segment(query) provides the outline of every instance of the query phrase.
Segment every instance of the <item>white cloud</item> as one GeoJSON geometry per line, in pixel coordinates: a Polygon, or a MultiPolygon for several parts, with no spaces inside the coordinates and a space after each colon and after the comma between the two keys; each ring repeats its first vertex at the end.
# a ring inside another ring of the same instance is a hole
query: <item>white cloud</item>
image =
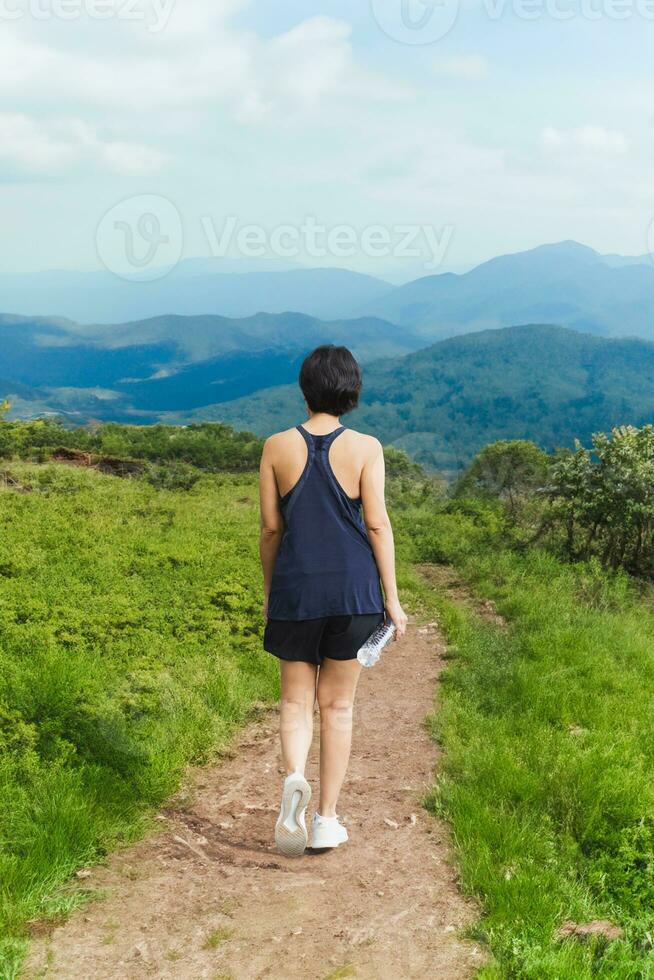
{"type": "MultiPolygon", "coordinates": [[[[6,178],[23,173],[65,173],[82,160],[91,168],[123,174],[144,175],[158,171],[181,144],[178,131],[199,133],[210,111],[212,130],[226,129],[225,114],[239,126],[325,124],[327,117],[345,127],[356,107],[374,103],[382,107],[406,98],[407,91],[357,64],[352,46],[351,25],[344,20],[326,16],[309,17],[276,36],[266,37],[234,27],[229,18],[248,4],[248,0],[194,0],[193,4],[160,0],[169,6],[165,29],[149,33],[146,22],[137,23],[111,19],[101,22],[22,19],[4,25],[0,38],[0,88],[13,113],[4,116],[0,131],[7,136],[0,151],[6,178]],[[49,109],[59,123],[37,123],[49,109]]],[[[114,13],[121,8],[120,0],[112,0],[114,13]]],[[[139,0],[138,10],[149,4],[139,0]]]]}
{"type": "Polygon", "coordinates": [[[176,42],[181,40],[186,43],[193,38],[199,38],[205,40],[223,27],[228,20],[248,6],[248,0],[185,0],[159,0],[159,10],[151,0],[139,0],[139,6],[143,11],[149,31],[158,33],[164,41],[176,42]],[[158,24],[164,25],[161,30],[155,30],[158,24]]]}
{"type": "Polygon", "coordinates": [[[568,131],[549,126],[542,130],[540,140],[542,147],[548,150],[571,150],[586,151],[608,155],[618,155],[626,153],[630,145],[628,138],[622,132],[595,125],[587,125],[568,131]]]}
{"type": "Polygon", "coordinates": [[[470,55],[461,57],[448,59],[436,62],[434,69],[438,76],[459,79],[467,81],[477,81],[486,77],[488,73],[489,67],[487,60],[483,57],[479,55],[470,55]]]}
{"type": "Polygon", "coordinates": [[[587,125],[575,131],[575,140],[579,146],[588,149],[611,153],[625,153],[629,147],[629,139],[620,131],[612,130],[599,126],[587,125]]]}
{"type": "Polygon", "coordinates": [[[566,135],[560,130],[554,127],[548,126],[542,130],[540,138],[541,145],[548,149],[557,149],[564,146],[567,141],[566,135]]]}
{"type": "Polygon", "coordinates": [[[356,65],[351,40],[351,25],[343,20],[325,16],[310,17],[286,32],[267,38],[231,27],[226,18],[244,4],[244,0],[230,0],[226,6],[201,0],[186,6],[177,0],[164,30],[151,34],[143,27],[118,21],[105,23],[99,50],[80,44],[70,48],[72,34],[51,29],[49,46],[33,39],[34,30],[24,23],[7,27],[0,39],[0,85],[23,106],[66,103],[78,112],[107,108],[141,112],[145,109],[205,108],[225,107],[235,121],[249,124],[271,119],[287,121],[289,116],[302,115],[331,100],[398,101],[407,91],[356,65]]]}
{"type": "Polygon", "coordinates": [[[0,118],[0,160],[15,166],[26,168],[33,172],[43,172],[51,170],[59,170],[72,162],[74,151],[70,142],[45,132],[35,121],[24,115],[7,113],[1,113],[0,118]]]}
{"type": "Polygon", "coordinates": [[[127,176],[146,176],[161,171],[168,159],[167,155],[155,148],[142,144],[136,144],[123,141],[115,141],[101,142],[95,138],[91,145],[95,152],[99,161],[105,169],[127,176]]]}
{"type": "Polygon", "coordinates": [[[165,161],[165,156],[158,151],[144,145],[119,141],[103,140],[92,126],[79,119],[67,119],[45,123],[20,113],[0,113],[0,168],[15,174],[64,174],[81,164],[92,163],[106,171],[125,175],[142,176],[158,171],[165,161]]]}

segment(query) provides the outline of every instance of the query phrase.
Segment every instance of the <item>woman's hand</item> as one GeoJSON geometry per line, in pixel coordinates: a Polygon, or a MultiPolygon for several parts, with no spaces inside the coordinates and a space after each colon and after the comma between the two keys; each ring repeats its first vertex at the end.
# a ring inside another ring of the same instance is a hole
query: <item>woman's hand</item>
{"type": "Polygon", "coordinates": [[[392,599],[387,599],[385,605],[386,617],[392,621],[396,628],[395,641],[401,638],[405,635],[407,623],[407,617],[403,610],[397,597],[392,599]]]}
{"type": "Polygon", "coordinates": [[[262,611],[264,620],[268,620],[268,614],[269,598],[267,594],[264,594],[264,598],[262,607],[262,611]]]}

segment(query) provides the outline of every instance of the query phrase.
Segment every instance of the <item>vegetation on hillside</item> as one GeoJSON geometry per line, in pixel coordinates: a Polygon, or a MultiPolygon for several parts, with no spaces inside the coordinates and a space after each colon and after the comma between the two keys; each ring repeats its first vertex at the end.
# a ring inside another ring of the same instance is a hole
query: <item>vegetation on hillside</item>
{"type": "Polygon", "coordinates": [[[453,563],[480,599],[479,606],[418,583],[414,586],[428,611],[437,613],[450,641],[433,730],[444,751],[430,805],[451,823],[464,886],[479,899],[483,915],[474,935],[489,944],[495,959],[483,976],[563,980],[643,978],[654,972],[654,746],[651,723],[654,706],[654,615],[624,572],[606,572],[596,559],[571,565],[540,547],[522,551],[513,547],[502,513],[490,503],[479,501],[476,509],[462,504],[430,516],[410,539],[413,560],[453,563]],[[590,940],[560,939],[559,931],[566,921],[583,924],[606,919],[621,931],[621,938],[611,943],[601,934],[590,940]]]}
{"type": "MultiPolygon", "coordinates": [[[[280,385],[296,380],[303,357],[320,343],[347,343],[362,360],[404,354],[422,347],[422,341],[410,332],[378,319],[362,317],[352,320],[320,320],[294,311],[232,318],[207,314],[195,316],[162,315],[143,320],[131,317],[129,322],[84,327],[59,317],[24,317],[0,314],[0,395],[9,395],[17,418],[33,418],[40,414],[58,412],[72,419],[147,424],[170,421],[173,413],[187,413],[207,405],[243,397],[273,383],[280,385]]],[[[240,274],[233,281],[245,279],[240,274]]]]}
{"type": "Polygon", "coordinates": [[[256,549],[258,514],[255,475],[261,449],[260,439],[215,423],[184,428],[107,425],[70,429],[51,419],[28,422],[1,421],[9,405],[0,408],[0,528],[0,976],[14,976],[23,951],[26,920],[63,914],[75,899],[61,886],[77,867],[94,860],[117,841],[140,831],[144,814],[174,791],[187,764],[214,753],[257,703],[269,700],[277,692],[274,665],[261,654],[260,576],[256,549]],[[119,461],[110,471],[136,474],[137,479],[117,479],[97,471],[119,461]],[[48,462],[65,448],[75,468],[48,462]]]}
{"type": "Polygon", "coordinates": [[[261,650],[260,576],[256,549],[258,514],[255,477],[247,474],[203,474],[190,491],[157,490],[145,480],[121,479],[61,465],[10,463],[10,472],[19,490],[0,492],[0,933],[0,976],[10,976],[23,945],[25,920],[64,913],[72,897],[59,888],[78,866],[93,861],[115,842],[140,830],[143,813],[173,793],[188,762],[205,760],[258,703],[272,699],[278,687],[275,665],[261,650]]]}
{"type": "MultiPolygon", "coordinates": [[[[654,684],[654,618],[644,579],[653,569],[652,428],[619,428],[590,446],[548,456],[528,441],[503,442],[484,448],[452,491],[396,449],[387,451],[388,491],[400,557],[400,583],[413,604],[439,615],[451,643],[433,731],[444,749],[440,776],[428,803],[452,824],[465,887],[481,900],[479,935],[496,957],[485,976],[564,980],[654,976],[654,745],[650,736],[654,684]],[[422,562],[451,564],[481,599],[494,601],[503,621],[425,584],[411,567],[422,562]],[[610,920],[624,932],[619,940],[561,938],[556,933],[565,921],[610,920]]],[[[0,424],[0,517],[0,962],[0,975],[14,976],[24,945],[27,919],[62,916],[75,900],[64,884],[73,871],[142,829],[148,811],[174,791],[188,762],[207,759],[259,703],[269,701],[278,691],[275,664],[261,653],[256,487],[259,440],[218,425],[143,428],[114,425],[71,430],[47,421],[0,424]],[[63,446],[99,457],[146,461],[129,480],[50,462],[51,452],[63,446]]]]}
{"type": "Polygon", "coordinates": [[[646,425],[639,429],[628,426],[615,428],[610,434],[596,433],[589,449],[577,442],[574,450],[563,450],[550,457],[528,441],[503,441],[484,447],[454,487],[454,500],[497,500],[504,506],[502,512],[515,542],[525,548],[539,543],[572,562],[597,557],[602,565],[613,569],[623,568],[633,574],[649,578],[654,577],[654,426],[646,425]]]}
{"type": "MultiPolygon", "coordinates": [[[[627,423],[640,426],[654,417],[654,344],[639,340],[610,340],[554,326],[533,324],[454,337],[407,356],[381,360],[366,366],[361,408],[349,418],[349,423],[403,449],[425,467],[457,476],[485,445],[500,440],[532,440],[549,453],[560,447],[572,448],[576,437],[587,446],[593,433],[627,423]]],[[[262,435],[294,423],[301,408],[301,397],[296,385],[270,388],[229,403],[204,408],[188,416],[194,419],[215,418],[236,426],[247,427],[262,435]]]]}
{"type": "Polygon", "coordinates": [[[574,452],[562,453],[552,467],[550,496],[553,506],[544,516],[543,529],[558,523],[565,527],[565,545],[568,558],[575,560],[598,555],[603,564],[614,568],[623,567],[637,574],[654,575],[654,426],[648,425],[640,429],[625,427],[614,430],[611,436],[601,433],[594,435],[591,450],[577,444],[574,452]]]}
{"type": "MultiPolygon", "coordinates": [[[[385,444],[393,444],[433,471],[458,476],[485,445],[500,440],[532,440],[549,453],[560,447],[573,448],[575,438],[588,445],[593,433],[624,424],[641,425],[651,420],[654,412],[654,344],[638,339],[608,339],[538,322],[452,338],[403,356],[388,356],[394,328],[364,319],[351,324],[324,324],[360,353],[363,337],[367,338],[362,407],[348,418],[348,424],[379,436],[385,444]]],[[[2,329],[5,341],[21,348],[3,350],[6,367],[0,362],[0,396],[13,391],[19,415],[35,415],[55,407],[69,418],[109,420],[124,423],[204,423],[214,420],[264,436],[297,423],[304,410],[301,394],[295,381],[302,356],[317,342],[340,337],[306,331],[308,318],[292,314],[279,318],[262,315],[251,320],[252,335],[244,346],[225,335],[221,318],[206,317],[186,338],[193,347],[192,364],[181,360],[179,348],[189,328],[182,317],[166,317],[131,325],[122,339],[131,346],[106,349],[87,346],[80,350],[59,345],[60,333],[52,335],[58,346],[42,346],[43,324],[2,329]],[[166,356],[148,341],[172,321],[176,340],[166,346],[166,356]],[[154,367],[163,363],[170,369],[162,375],[154,367]],[[38,385],[23,392],[20,385],[38,385]]],[[[415,348],[414,340],[403,336],[402,343],[415,348]]]]}
{"type": "MultiPolygon", "coordinates": [[[[32,421],[4,421],[0,426],[0,459],[20,458],[25,460],[44,461],[59,447],[101,454],[168,464],[173,463],[188,464],[209,472],[254,470],[258,467],[263,440],[247,432],[238,432],[220,423],[200,423],[184,427],[163,425],[141,426],[112,423],[74,427],[64,426],[60,420],[53,418],[43,418],[32,421]]],[[[0,408],[0,420],[10,406],[5,402],[0,408]]]]}
{"type": "Polygon", "coordinates": [[[654,745],[650,728],[654,707],[654,619],[651,589],[642,579],[631,578],[625,569],[636,567],[642,577],[653,569],[652,426],[638,430],[623,428],[595,438],[592,451],[577,450],[548,460],[534,445],[505,443],[485,448],[461,480],[452,498],[396,511],[397,535],[405,560],[453,565],[473,592],[468,602],[459,587],[448,596],[447,585],[432,589],[416,576],[411,587],[427,612],[438,615],[450,642],[433,729],[443,748],[441,771],[428,803],[451,823],[464,886],[479,899],[483,917],[474,935],[489,944],[495,959],[482,976],[564,980],[644,978],[654,974],[654,745]],[[586,941],[560,932],[565,923],[584,924],[604,920],[614,925],[618,939],[608,938],[604,927],[586,941]],[[568,546],[571,513],[574,517],[571,551],[568,546]]]}

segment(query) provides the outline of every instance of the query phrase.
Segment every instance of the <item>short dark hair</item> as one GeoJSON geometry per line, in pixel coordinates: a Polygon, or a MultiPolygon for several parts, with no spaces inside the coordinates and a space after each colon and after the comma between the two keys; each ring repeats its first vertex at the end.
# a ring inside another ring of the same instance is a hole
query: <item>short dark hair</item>
{"type": "Polygon", "coordinates": [[[299,381],[300,386],[309,408],[313,412],[323,412],[338,416],[357,408],[362,383],[361,370],[351,351],[344,346],[320,345],[306,357],[301,367],[299,381]]]}

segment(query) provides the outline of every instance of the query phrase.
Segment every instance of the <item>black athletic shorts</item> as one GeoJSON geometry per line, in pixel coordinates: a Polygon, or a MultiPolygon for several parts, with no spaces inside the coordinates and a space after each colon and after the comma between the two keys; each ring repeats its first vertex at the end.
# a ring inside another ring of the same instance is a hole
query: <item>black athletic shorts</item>
{"type": "Polygon", "coordinates": [[[267,620],[264,636],[264,649],[283,660],[301,661],[320,666],[324,658],[339,660],[351,660],[356,658],[358,651],[372,633],[385,619],[384,613],[333,616],[299,621],[267,620]]]}

